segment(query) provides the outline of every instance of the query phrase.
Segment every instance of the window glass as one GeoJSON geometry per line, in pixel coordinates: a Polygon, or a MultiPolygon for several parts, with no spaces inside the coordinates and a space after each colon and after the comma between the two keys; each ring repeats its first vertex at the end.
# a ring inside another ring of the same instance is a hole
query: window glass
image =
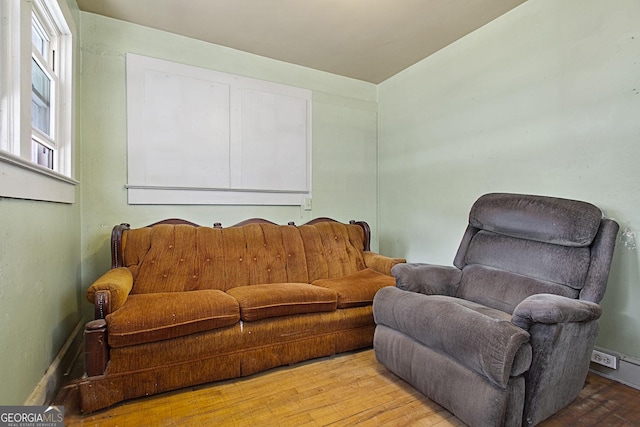
{"type": "Polygon", "coordinates": [[[36,61],[32,58],[32,125],[51,137],[51,80],[36,61]]]}
{"type": "Polygon", "coordinates": [[[54,150],[45,146],[37,141],[32,139],[32,162],[50,169],[53,169],[54,163],[54,150]]]}
{"type": "Polygon", "coordinates": [[[32,20],[32,42],[35,48],[40,54],[43,58],[47,58],[48,45],[49,39],[39,23],[35,17],[32,20]]]}

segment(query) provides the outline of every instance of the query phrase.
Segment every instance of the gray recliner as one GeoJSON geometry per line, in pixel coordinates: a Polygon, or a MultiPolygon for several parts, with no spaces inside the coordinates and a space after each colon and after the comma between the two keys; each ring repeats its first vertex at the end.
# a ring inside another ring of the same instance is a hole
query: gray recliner
{"type": "Polygon", "coordinates": [[[596,206],[581,201],[519,194],[487,194],[477,200],[470,211],[469,222],[452,267],[423,264],[399,264],[391,272],[396,278],[396,287],[383,288],[376,294],[373,305],[375,323],[374,349],[378,361],[434,401],[445,407],[466,424],[474,426],[507,426],[536,425],[573,401],[584,386],[592,351],[599,328],[597,320],[601,314],[600,302],[605,291],[618,228],[616,221],[604,218],[596,206]]]}

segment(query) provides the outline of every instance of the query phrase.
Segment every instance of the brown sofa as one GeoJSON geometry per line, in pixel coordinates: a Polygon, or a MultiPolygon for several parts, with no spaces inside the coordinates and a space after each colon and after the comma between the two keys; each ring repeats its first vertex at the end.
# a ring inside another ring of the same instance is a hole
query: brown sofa
{"type": "Polygon", "coordinates": [[[301,226],[289,225],[283,226],[259,219],[249,220],[232,227],[204,227],[182,220],[168,220],[133,230],[126,224],[115,226],[112,235],[112,268],[89,287],[87,299],[95,305],[96,320],[89,322],[85,329],[85,376],[79,384],[83,412],[88,413],[124,400],[208,382],[248,375],[274,367],[371,346],[375,326],[372,313],[372,300],[379,288],[396,285],[390,268],[406,260],[386,257],[369,251],[370,231],[366,222],[341,223],[324,217],[301,226]]]}

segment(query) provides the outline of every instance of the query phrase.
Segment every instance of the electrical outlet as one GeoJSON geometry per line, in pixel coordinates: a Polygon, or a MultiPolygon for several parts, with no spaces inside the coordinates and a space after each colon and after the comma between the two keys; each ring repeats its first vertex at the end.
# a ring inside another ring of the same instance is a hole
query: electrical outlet
{"type": "Polygon", "coordinates": [[[617,357],[597,350],[593,350],[591,360],[593,362],[607,367],[613,369],[617,369],[617,357]]]}

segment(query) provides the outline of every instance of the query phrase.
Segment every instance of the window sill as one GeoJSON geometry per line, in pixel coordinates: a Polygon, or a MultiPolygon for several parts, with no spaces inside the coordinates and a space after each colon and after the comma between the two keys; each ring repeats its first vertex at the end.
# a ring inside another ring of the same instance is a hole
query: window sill
{"type": "Polygon", "coordinates": [[[4,151],[0,151],[0,197],[16,198],[72,204],[75,200],[75,187],[80,183],[76,180],[30,162],[4,151]]]}
{"type": "Polygon", "coordinates": [[[305,200],[311,198],[311,193],[307,191],[292,191],[245,190],[225,189],[146,186],[127,185],[128,195],[128,204],[133,205],[138,204],[151,205],[155,204],[174,205],[261,205],[284,206],[302,206],[305,200]]]}

